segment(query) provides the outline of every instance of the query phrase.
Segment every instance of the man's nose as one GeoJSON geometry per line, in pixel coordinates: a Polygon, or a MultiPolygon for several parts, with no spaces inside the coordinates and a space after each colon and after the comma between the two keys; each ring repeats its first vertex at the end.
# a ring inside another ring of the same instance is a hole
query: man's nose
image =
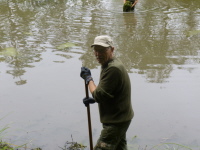
{"type": "Polygon", "coordinates": [[[101,53],[97,51],[95,54],[97,55],[95,56],[100,56],[101,54],[101,53]]]}

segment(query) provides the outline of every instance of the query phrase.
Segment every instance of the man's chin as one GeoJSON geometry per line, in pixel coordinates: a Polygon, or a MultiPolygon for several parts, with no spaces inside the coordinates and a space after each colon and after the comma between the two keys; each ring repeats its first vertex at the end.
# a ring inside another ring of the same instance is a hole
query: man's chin
{"type": "Polygon", "coordinates": [[[97,62],[102,65],[102,62],[100,61],[97,62]]]}
{"type": "Polygon", "coordinates": [[[100,63],[102,63],[101,59],[97,59],[98,63],[102,64],[100,63]]]}

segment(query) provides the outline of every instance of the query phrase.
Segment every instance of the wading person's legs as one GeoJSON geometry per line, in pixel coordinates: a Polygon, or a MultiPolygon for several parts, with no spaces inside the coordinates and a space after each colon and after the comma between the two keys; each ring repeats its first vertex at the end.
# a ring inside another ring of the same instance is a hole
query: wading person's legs
{"type": "Polygon", "coordinates": [[[101,134],[94,149],[95,150],[127,150],[126,133],[127,130],[131,122],[132,121],[127,121],[127,122],[115,124],[103,124],[103,130],[102,128],[101,134]]]}
{"type": "Polygon", "coordinates": [[[117,146],[116,150],[127,150],[127,143],[126,138],[126,134],[124,134],[124,135],[117,146]]]}

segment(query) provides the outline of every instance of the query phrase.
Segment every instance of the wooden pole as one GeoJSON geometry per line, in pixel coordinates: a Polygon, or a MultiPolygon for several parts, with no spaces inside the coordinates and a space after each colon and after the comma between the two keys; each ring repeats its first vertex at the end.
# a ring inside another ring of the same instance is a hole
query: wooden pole
{"type": "MultiPolygon", "coordinates": [[[[86,105],[87,109],[88,123],[89,136],[90,144],[90,150],[93,150],[93,146],[92,133],[91,121],[90,110],[90,105],[88,105],[90,104],[86,105]]],[[[85,88],[86,98],[89,98],[88,87],[88,85],[85,80],[85,88]]]]}

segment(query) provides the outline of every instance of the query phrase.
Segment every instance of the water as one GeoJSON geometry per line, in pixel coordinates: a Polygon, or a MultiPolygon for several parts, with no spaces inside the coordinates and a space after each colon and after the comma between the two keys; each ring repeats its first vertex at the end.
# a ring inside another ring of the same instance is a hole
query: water
{"type": "MultiPolygon", "coordinates": [[[[81,65],[90,67],[95,83],[98,83],[100,66],[96,61],[90,47],[95,36],[103,34],[109,34],[114,38],[115,46],[115,53],[125,64],[130,76],[132,85],[132,98],[135,115],[127,134],[128,143],[131,148],[139,145],[144,148],[147,144],[149,148],[163,142],[167,143],[171,142],[185,145],[199,150],[200,142],[200,117],[199,112],[200,100],[200,47],[199,41],[200,35],[200,2],[196,0],[191,1],[181,0],[171,0],[167,1],[157,0],[139,0],[134,13],[122,13],[123,0],[102,1],[94,0],[81,0],[75,1],[71,0],[55,0],[39,1],[29,0],[21,1],[17,0],[5,1],[1,0],[0,6],[0,110],[0,127],[10,126],[5,137],[9,141],[18,145],[28,142],[28,147],[39,147],[50,150],[55,150],[63,146],[66,141],[74,140],[89,147],[86,107],[82,103],[82,99],[85,95],[84,82],[79,76],[81,65]]],[[[95,103],[91,107],[91,111],[94,145],[101,131],[101,125],[99,121],[98,107],[95,103]]]]}

